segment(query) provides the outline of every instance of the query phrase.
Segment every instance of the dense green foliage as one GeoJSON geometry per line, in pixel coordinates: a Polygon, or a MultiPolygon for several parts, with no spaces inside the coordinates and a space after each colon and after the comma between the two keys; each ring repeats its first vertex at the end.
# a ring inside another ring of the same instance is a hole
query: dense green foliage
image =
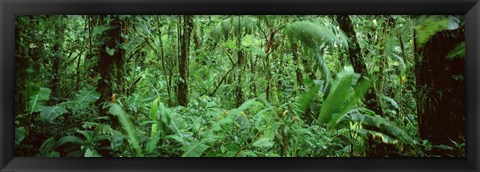
{"type": "MultiPolygon", "coordinates": [[[[444,33],[463,29],[463,18],[456,16],[342,16],[258,16],[20,16],[16,18],[16,119],[15,142],[17,156],[76,157],[296,157],[439,156],[465,156],[463,130],[454,130],[447,140],[438,138],[437,133],[423,134],[447,119],[435,115],[443,112],[435,111],[443,100],[452,99],[447,92],[455,92],[455,81],[463,82],[463,73],[455,73],[438,83],[446,86],[441,88],[417,83],[428,83],[419,72],[426,69],[424,64],[429,62],[434,41],[448,37],[465,38],[460,34],[444,33]]],[[[460,42],[440,56],[446,66],[452,61],[464,59],[465,42],[460,42]]],[[[454,112],[455,124],[464,122],[464,111],[454,112]]],[[[463,68],[462,63],[453,68],[463,68]]]]}

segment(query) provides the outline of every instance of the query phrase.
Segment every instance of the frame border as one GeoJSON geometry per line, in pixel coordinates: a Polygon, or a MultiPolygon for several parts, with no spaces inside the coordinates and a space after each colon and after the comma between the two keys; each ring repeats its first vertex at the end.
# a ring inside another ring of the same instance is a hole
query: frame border
{"type": "Polygon", "coordinates": [[[126,171],[246,171],[374,171],[466,171],[471,172],[478,171],[480,162],[479,156],[480,122],[479,118],[480,78],[479,72],[480,62],[480,4],[478,0],[325,0],[196,0],[82,0],[0,0],[0,107],[0,171],[126,171]],[[200,15],[213,14],[310,14],[450,14],[465,15],[466,49],[465,83],[466,87],[466,158],[291,158],[133,158],[49,158],[15,157],[14,148],[14,120],[15,62],[14,27],[15,15],[37,15],[40,14],[195,14],[200,15]]]}

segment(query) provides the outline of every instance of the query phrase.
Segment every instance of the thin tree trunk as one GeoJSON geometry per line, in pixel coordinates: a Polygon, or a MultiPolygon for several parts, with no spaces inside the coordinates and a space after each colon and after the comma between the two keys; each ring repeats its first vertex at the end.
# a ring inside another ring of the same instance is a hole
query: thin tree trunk
{"type": "MultiPolygon", "coordinates": [[[[340,15],[336,17],[340,25],[340,28],[347,34],[350,40],[348,49],[349,57],[350,62],[351,62],[355,72],[364,75],[368,75],[368,72],[367,72],[365,63],[361,56],[361,51],[352,22],[349,17],[350,16],[344,15],[340,15]]],[[[381,115],[383,114],[380,107],[378,98],[377,97],[373,89],[370,89],[367,93],[365,97],[367,108],[374,111],[376,114],[381,115]]]]}
{"type": "Polygon", "coordinates": [[[292,43],[291,47],[292,51],[293,58],[293,62],[296,67],[295,71],[296,75],[296,79],[298,87],[300,88],[302,87],[303,77],[300,67],[300,65],[298,55],[298,45],[296,43],[292,43]]]}
{"type": "MultiPolygon", "coordinates": [[[[64,34],[60,34],[53,47],[52,68],[52,76],[50,81],[51,97],[52,97],[56,99],[50,99],[50,103],[55,104],[57,103],[59,92],[58,88],[60,79],[60,73],[59,68],[60,70],[60,64],[62,56],[60,51],[63,41],[64,38],[64,34]]],[[[58,24],[57,22],[54,29],[56,33],[64,33],[65,28],[65,24],[64,23],[61,19],[62,16],[60,16],[60,20],[58,24]]]]}
{"type": "MultiPolygon", "coordinates": [[[[364,75],[368,75],[365,63],[361,56],[361,51],[352,22],[349,17],[350,16],[344,15],[340,15],[336,17],[338,24],[339,22],[340,27],[348,36],[350,40],[348,49],[349,59],[353,66],[355,72],[364,75]]],[[[377,114],[381,116],[383,115],[378,97],[376,95],[375,90],[372,88],[366,93],[364,101],[368,109],[372,110],[377,114]]],[[[377,147],[374,140],[368,137],[367,142],[368,140],[368,145],[367,156],[371,157],[384,156],[384,152],[378,151],[380,146],[377,147]]],[[[367,125],[367,129],[372,129],[374,128],[369,128],[367,125]]]]}
{"type": "MultiPolygon", "coordinates": [[[[161,63],[164,74],[167,80],[167,87],[168,101],[168,105],[170,106],[174,105],[172,104],[171,87],[171,81],[170,77],[167,77],[168,74],[167,73],[166,66],[165,68],[166,63],[164,49],[162,38],[162,34],[161,29],[158,29],[159,39],[161,59],[161,63]]],[[[158,22],[160,25],[160,18],[157,19],[159,19],[158,22]]],[[[169,69],[170,73],[172,72],[169,69]]]]}
{"type": "MultiPolygon", "coordinates": [[[[240,28],[236,31],[233,32],[237,32],[236,47],[237,45],[237,70],[236,75],[237,81],[236,96],[236,103],[237,107],[241,105],[242,104],[244,100],[243,100],[242,81],[243,70],[244,62],[244,55],[241,49],[241,40],[242,38],[241,27],[237,27],[240,28]]],[[[240,17],[237,17],[237,19],[240,20],[240,17]]],[[[242,23],[239,21],[238,21],[238,23],[242,23]]]]}
{"type": "Polygon", "coordinates": [[[179,64],[179,68],[180,80],[178,83],[177,97],[179,105],[187,107],[188,103],[188,69],[190,45],[190,37],[192,32],[193,26],[193,18],[192,16],[184,15],[186,16],[182,16],[183,20],[182,32],[181,39],[181,48],[179,58],[178,60],[179,64]]]}
{"type": "Polygon", "coordinates": [[[266,41],[265,54],[266,54],[265,63],[266,78],[267,82],[266,91],[266,99],[269,101],[271,101],[272,86],[271,79],[272,78],[270,62],[270,55],[272,52],[274,48],[273,47],[276,30],[274,30],[270,29],[268,21],[267,22],[266,24],[268,28],[269,27],[270,32],[269,36],[266,41]]]}

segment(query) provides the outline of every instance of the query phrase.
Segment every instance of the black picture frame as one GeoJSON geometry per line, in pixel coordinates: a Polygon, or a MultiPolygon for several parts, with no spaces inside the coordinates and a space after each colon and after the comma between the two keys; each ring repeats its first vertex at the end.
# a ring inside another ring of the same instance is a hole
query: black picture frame
{"type": "Polygon", "coordinates": [[[479,147],[480,131],[479,111],[480,83],[479,69],[480,45],[480,4],[478,0],[154,0],[1,0],[0,5],[0,39],[0,149],[0,168],[2,172],[39,171],[466,171],[470,172],[479,171],[480,155],[479,147]],[[465,15],[466,47],[466,67],[465,71],[466,91],[466,158],[461,158],[51,158],[15,157],[14,146],[14,128],[15,56],[15,31],[14,27],[15,15],[37,15],[39,14],[199,14],[288,14],[293,15],[318,14],[446,14],[465,15]]]}

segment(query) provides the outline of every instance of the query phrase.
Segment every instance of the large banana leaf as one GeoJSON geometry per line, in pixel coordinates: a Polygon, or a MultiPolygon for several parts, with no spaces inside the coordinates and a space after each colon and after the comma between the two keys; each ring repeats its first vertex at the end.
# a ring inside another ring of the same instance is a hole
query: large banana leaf
{"type": "Polygon", "coordinates": [[[19,127],[15,129],[15,143],[16,145],[20,144],[20,143],[26,136],[26,129],[23,127],[19,127]]]}
{"type": "Polygon", "coordinates": [[[328,128],[331,129],[340,122],[340,121],[352,107],[355,103],[362,99],[369,88],[370,81],[365,77],[361,77],[360,75],[353,72],[353,68],[350,66],[346,66],[337,76],[336,80],[331,88],[327,97],[322,105],[318,119],[319,124],[321,125],[328,122],[329,124],[328,128]]]}
{"type": "Polygon", "coordinates": [[[29,102],[27,107],[27,111],[30,113],[37,112],[43,111],[42,110],[44,106],[44,102],[50,98],[51,91],[49,88],[41,87],[38,92],[38,93],[31,97],[30,96],[29,102]]]}
{"type": "Polygon", "coordinates": [[[393,138],[397,139],[404,142],[411,143],[413,142],[413,139],[407,132],[388,121],[380,116],[375,114],[374,112],[368,109],[362,108],[358,108],[355,113],[351,113],[350,116],[352,121],[359,122],[365,125],[371,126],[375,127],[384,131],[390,136],[393,138]]]}
{"type": "Polygon", "coordinates": [[[303,115],[309,106],[311,102],[320,89],[320,85],[313,82],[311,82],[310,88],[305,93],[301,94],[300,98],[297,104],[296,111],[297,114],[301,116],[303,115]]]}
{"type": "Polygon", "coordinates": [[[200,157],[203,153],[205,150],[209,148],[209,146],[204,144],[201,142],[197,142],[183,147],[184,152],[182,156],[183,157],[200,157]]]}
{"type": "Polygon", "coordinates": [[[133,147],[136,153],[136,156],[139,157],[143,156],[142,150],[139,145],[139,143],[137,139],[136,130],[133,125],[130,119],[129,120],[129,115],[123,110],[121,106],[115,103],[110,103],[109,113],[114,115],[117,116],[123,128],[127,133],[129,140],[133,147]]]}
{"type": "Polygon", "coordinates": [[[326,99],[322,105],[318,118],[318,122],[320,126],[330,120],[333,114],[340,114],[348,110],[344,109],[344,104],[347,99],[349,94],[353,91],[352,84],[353,77],[354,73],[352,67],[345,67],[344,70],[337,74],[337,77],[326,99]]]}

